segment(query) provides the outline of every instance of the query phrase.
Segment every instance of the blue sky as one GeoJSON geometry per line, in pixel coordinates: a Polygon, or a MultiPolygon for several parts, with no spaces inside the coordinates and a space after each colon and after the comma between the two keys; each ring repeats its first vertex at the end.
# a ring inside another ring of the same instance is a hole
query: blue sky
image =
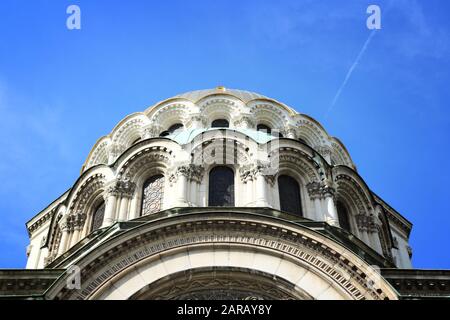
{"type": "Polygon", "coordinates": [[[347,147],[361,175],[375,192],[414,224],[411,241],[414,252],[413,265],[417,268],[450,269],[450,192],[446,184],[450,179],[448,167],[450,128],[450,24],[448,17],[450,2],[434,0],[274,1],[218,1],[58,0],[1,0],[0,5],[0,213],[0,268],[20,268],[26,265],[25,247],[29,243],[24,223],[71,186],[78,176],[83,162],[97,138],[108,133],[127,114],[142,110],[158,101],[186,91],[223,86],[258,92],[281,101],[319,120],[330,134],[339,137],[347,147]],[[376,32],[361,52],[371,32],[366,27],[368,4],[378,4],[382,10],[382,29],[376,32]],[[82,30],[66,29],[66,9],[71,3],[81,6],[82,30]],[[343,82],[352,67],[352,72],[343,87],[343,82]],[[342,91],[333,105],[333,101],[341,87],[342,91]]]}

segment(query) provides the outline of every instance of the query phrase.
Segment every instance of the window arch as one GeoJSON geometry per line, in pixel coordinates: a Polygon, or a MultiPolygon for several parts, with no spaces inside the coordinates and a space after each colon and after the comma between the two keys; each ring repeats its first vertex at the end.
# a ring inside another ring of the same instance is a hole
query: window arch
{"type": "Polygon", "coordinates": [[[349,218],[348,211],[346,207],[341,201],[337,201],[336,205],[337,209],[338,218],[340,227],[343,229],[344,229],[349,232],[351,231],[350,223],[349,218]]]}
{"type": "Polygon", "coordinates": [[[234,174],[233,170],[228,167],[224,166],[219,166],[212,169],[209,174],[209,189],[208,206],[235,206],[234,185],[234,174]]]}
{"type": "Polygon", "coordinates": [[[257,127],[257,131],[261,131],[267,133],[267,134],[271,134],[272,133],[272,129],[268,126],[263,124],[258,124],[257,127]]]}
{"type": "Polygon", "coordinates": [[[300,191],[300,187],[298,183],[295,179],[290,176],[286,175],[280,175],[278,178],[278,183],[280,203],[280,207],[281,211],[283,211],[298,215],[303,216],[302,212],[300,191]]]}
{"type": "Polygon", "coordinates": [[[102,227],[104,217],[105,209],[105,203],[103,200],[96,208],[93,214],[91,226],[91,231],[94,231],[102,227]]]}
{"type": "Polygon", "coordinates": [[[168,131],[171,133],[173,133],[177,130],[182,129],[184,127],[182,123],[177,123],[169,127],[168,131]]]}
{"type": "Polygon", "coordinates": [[[141,216],[143,216],[155,213],[161,211],[163,201],[164,189],[164,183],[165,179],[163,175],[159,174],[160,175],[155,175],[146,180],[143,186],[142,197],[142,203],[141,216]]]}
{"type": "Polygon", "coordinates": [[[164,137],[174,133],[176,131],[185,127],[184,126],[182,123],[177,123],[172,125],[168,128],[168,129],[160,133],[160,137],[164,137]]]}
{"type": "Polygon", "coordinates": [[[211,127],[214,128],[228,128],[229,126],[229,121],[225,119],[217,119],[213,121],[212,122],[211,127]]]}

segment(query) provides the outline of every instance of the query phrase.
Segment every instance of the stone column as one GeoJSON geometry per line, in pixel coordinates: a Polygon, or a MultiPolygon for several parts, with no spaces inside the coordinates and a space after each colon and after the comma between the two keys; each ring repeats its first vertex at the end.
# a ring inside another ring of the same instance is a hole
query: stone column
{"type": "Polygon", "coordinates": [[[105,196],[104,194],[105,204],[105,212],[102,227],[107,227],[111,225],[115,222],[115,217],[117,201],[117,196],[114,190],[114,186],[110,186],[106,191],[105,196]]]}
{"type": "Polygon", "coordinates": [[[314,211],[316,212],[312,212],[306,213],[306,217],[313,220],[321,221],[325,221],[325,217],[324,212],[321,205],[321,194],[320,190],[322,185],[318,182],[311,182],[306,185],[309,197],[314,204],[314,211]]]}
{"type": "Polygon", "coordinates": [[[66,250],[67,243],[69,235],[70,223],[66,217],[66,220],[62,222],[60,226],[62,231],[62,234],[60,242],[58,249],[58,256],[64,253],[66,250]]]}
{"type": "Polygon", "coordinates": [[[80,239],[80,234],[84,226],[86,215],[83,213],[78,213],[74,215],[73,216],[73,232],[70,243],[70,247],[74,246],[80,239]]]}
{"type": "Polygon", "coordinates": [[[129,219],[129,213],[128,209],[130,200],[133,196],[136,188],[136,184],[128,180],[118,180],[115,187],[118,195],[120,196],[120,203],[119,207],[118,220],[121,221],[125,221],[129,219]]]}
{"type": "Polygon", "coordinates": [[[360,233],[361,240],[367,244],[369,246],[371,246],[371,242],[369,236],[368,231],[370,224],[370,220],[371,220],[370,216],[364,213],[360,213],[355,216],[359,233],[360,233]]]}
{"type": "Polygon", "coordinates": [[[322,193],[324,197],[325,211],[325,221],[329,224],[333,226],[339,226],[339,221],[336,207],[334,199],[334,194],[335,190],[331,187],[326,185],[322,188],[322,193]]]}
{"type": "Polygon", "coordinates": [[[262,172],[258,172],[256,176],[256,196],[255,205],[261,207],[266,207],[268,206],[267,195],[267,190],[266,179],[263,174],[262,172]]]}
{"type": "Polygon", "coordinates": [[[181,165],[176,168],[170,176],[169,181],[172,186],[175,186],[175,201],[173,202],[173,206],[178,207],[184,207],[189,206],[187,199],[187,188],[188,178],[190,174],[191,169],[189,165],[181,165]]]}

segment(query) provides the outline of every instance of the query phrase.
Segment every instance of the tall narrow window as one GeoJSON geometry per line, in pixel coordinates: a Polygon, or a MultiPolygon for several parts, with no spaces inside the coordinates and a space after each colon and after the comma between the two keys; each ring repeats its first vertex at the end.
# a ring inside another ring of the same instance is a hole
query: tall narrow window
{"type": "Polygon", "coordinates": [[[213,121],[211,125],[212,128],[227,128],[229,127],[229,123],[228,120],[224,119],[217,119],[213,121]]]}
{"type": "Polygon", "coordinates": [[[219,166],[214,168],[210,171],[209,178],[209,206],[234,206],[234,172],[230,168],[223,166],[219,166]]]}
{"type": "Polygon", "coordinates": [[[94,231],[100,228],[101,228],[103,222],[105,210],[105,203],[103,200],[102,203],[99,205],[98,205],[93,214],[91,227],[91,231],[94,231]]]}
{"type": "Polygon", "coordinates": [[[351,231],[349,217],[348,212],[346,207],[342,202],[338,201],[336,205],[337,209],[339,224],[341,228],[346,230],[350,232],[351,231]]]}
{"type": "Polygon", "coordinates": [[[280,207],[281,211],[283,211],[302,216],[301,200],[300,191],[300,187],[297,181],[293,178],[289,176],[285,175],[278,176],[278,183],[280,203],[280,207]]]}
{"type": "Polygon", "coordinates": [[[142,206],[141,216],[143,216],[155,213],[161,211],[164,192],[164,180],[165,180],[163,175],[156,175],[151,177],[145,182],[143,187],[142,206]]]}

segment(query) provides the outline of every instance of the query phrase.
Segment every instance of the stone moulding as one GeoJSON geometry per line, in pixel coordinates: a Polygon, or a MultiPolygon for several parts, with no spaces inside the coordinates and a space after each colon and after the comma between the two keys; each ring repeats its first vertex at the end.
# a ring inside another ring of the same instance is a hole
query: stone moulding
{"type": "Polygon", "coordinates": [[[249,217],[239,219],[230,214],[222,215],[215,213],[210,219],[192,220],[187,217],[170,218],[142,225],[111,239],[98,247],[79,261],[74,261],[82,270],[83,288],[75,292],[56,286],[53,293],[58,299],[91,299],[101,287],[108,283],[123,271],[148,258],[160,256],[172,250],[193,247],[201,245],[213,246],[224,245],[229,246],[242,245],[282,254],[315,271],[346,293],[352,299],[358,300],[365,299],[396,299],[396,295],[390,286],[383,282],[379,288],[370,288],[368,284],[369,274],[369,266],[360,259],[340,248],[324,237],[315,235],[303,228],[295,228],[270,219],[263,219],[253,220],[249,217]]]}

